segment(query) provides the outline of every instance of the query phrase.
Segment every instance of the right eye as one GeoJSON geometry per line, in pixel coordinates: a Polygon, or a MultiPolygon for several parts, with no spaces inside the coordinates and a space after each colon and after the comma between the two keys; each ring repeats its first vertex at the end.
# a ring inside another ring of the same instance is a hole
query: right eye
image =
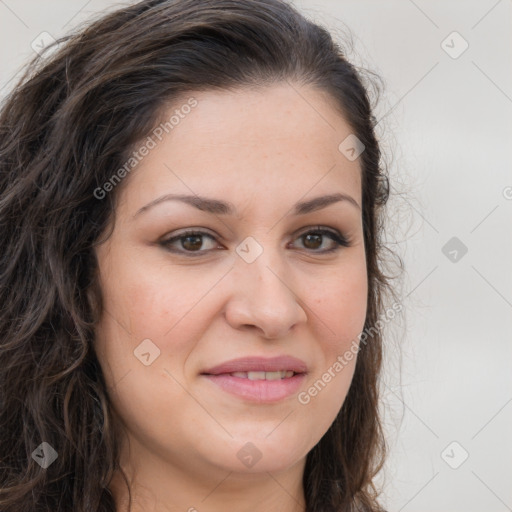
{"type": "Polygon", "coordinates": [[[183,254],[183,255],[195,257],[211,251],[213,249],[205,250],[199,250],[203,245],[202,238],[206,237],[212,240],[216,240],[214,236],[204,231],[192,230],[187,230],[160,242],[163,247],[172,252],[183,254]],[[173,247],[178,241],[182,248],[177,248],[173,247]]]}

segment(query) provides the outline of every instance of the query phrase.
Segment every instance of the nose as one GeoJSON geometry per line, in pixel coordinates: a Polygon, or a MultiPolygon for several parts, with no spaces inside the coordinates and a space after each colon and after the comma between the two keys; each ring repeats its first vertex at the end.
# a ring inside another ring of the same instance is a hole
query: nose
{"type": "Polygon", "coordinates": [[[279,263],[278,259],[267,257],[268,251],[264,251],[254,262],[248,263],[239,258],[235,263],[235,271],[231,272],[232,286],[233,293],[226,306],[225,313],[226,320],[235,329],[257,329],[261,331],[265,338],[276,339],[285,337],[294,326],[307,321],[307,316],[299,297],[300,293],[299,284],[292,282],[284,264],[279,263]]]}

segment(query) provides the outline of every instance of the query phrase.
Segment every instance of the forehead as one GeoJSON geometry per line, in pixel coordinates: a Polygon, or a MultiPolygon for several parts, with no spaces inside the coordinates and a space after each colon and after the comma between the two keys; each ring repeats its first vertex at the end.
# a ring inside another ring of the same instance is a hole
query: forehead
{"type": "Polygon", "coordinates": [[[139,199],[134,202],[149,201],[162,192],[193,193],[223,197],[227,195],[259,198],[268,197],[274,200],[295,202],[311,190],[311,194],[339,192],[349,194],[361,205],[361,171],[358,159],[351,162],[339,149],[339,144],[352,133],[352,129],[336,108],[333,99],[314,88],[284,83],[260,88],[240,88],[234,91],[202,91],[188,94],[161,113],[161,140],[155,137],[156,145],[139,163],[130,178],[126,193],[139,199]],[[191,97],[196,102],[194,108],[183,108],[191,97]]]}

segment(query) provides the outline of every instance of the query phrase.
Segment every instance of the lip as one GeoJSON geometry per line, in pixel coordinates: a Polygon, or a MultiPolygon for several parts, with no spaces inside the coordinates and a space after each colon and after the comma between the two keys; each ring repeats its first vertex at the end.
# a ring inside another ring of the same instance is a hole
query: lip
{"type": "Polygon", "coordinates": [[[296,374],[292,377],[278,380],[250,380],[245,378],[235,377],[227,374],[211,375],[204,375],[208,380],[221,388],[222,390],[245,400],[262,404],[276,402],[284,399],[297,393],[306,377],[305,373],[296,374]]]}
{"type": "Polygon", "coordinates": [[[267,358],[256,356],[234,359],[221,364],[201,372],[202,374],[213,375],[227,374],[235,372],[261,371],[270,372],[283,370],[288,371],[294,371],[295,373],[302,374],[307,372],[308,368],[305,362],[292,356],[286,355],[272,358],[267,358]]]}
{"type": "Polygon", "coordinates": [[[255,357],[250,357],[231,360],[209,369],[200,374],[205,377],[224,391],[244,400],[261,404],[276,402],[295,394],[305,380],[308,368],[305,362],[292,356],[283,356],[272,358],[255,357]],[[233,376],[228,374],[235,372],[263,371],[268,372],[279,371],[282,370],[296,372],[292,377],[275,380],[254,380],[233,376]]]}

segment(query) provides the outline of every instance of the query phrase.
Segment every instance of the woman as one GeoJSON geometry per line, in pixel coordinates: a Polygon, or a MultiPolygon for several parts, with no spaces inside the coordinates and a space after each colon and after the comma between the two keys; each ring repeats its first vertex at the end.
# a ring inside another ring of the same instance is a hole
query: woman
{"type": "Polygon", "coordinates": [[[382,213],[388,194],[368,96],[360,77],[327,32],[279,0],[147,0],[111,13],[65,41],[55,54],[32,69],[4,103],[0,118],[2,262],[1,269],[1,470],[0,509],[4,511],[256,511],[380,511],[373,480],[383,461],[385,445],[378,413],[378,379],[381,361],[380,315],[388,286],[381,264],[382,213]]]}

